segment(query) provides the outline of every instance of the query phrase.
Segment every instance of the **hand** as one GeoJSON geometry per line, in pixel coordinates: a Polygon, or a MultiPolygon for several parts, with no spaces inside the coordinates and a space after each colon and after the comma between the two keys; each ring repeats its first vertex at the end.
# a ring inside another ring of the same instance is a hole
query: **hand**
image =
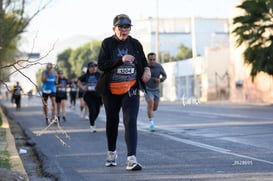
{"type": "Polygon", "coordinates": [[[122,57],[122,61],[125,62],[131,62],[132,63],[134,61],[135,57],[131,55],[125,55],[122,57]]]}
{"type": "Polygon", "coordinates": [[[142,80],[145,84],[146,83],[150,80],[151,76],[150,68],[149,67],[145,67],[144,70],[144,72],[142,76],[142,80]]]}

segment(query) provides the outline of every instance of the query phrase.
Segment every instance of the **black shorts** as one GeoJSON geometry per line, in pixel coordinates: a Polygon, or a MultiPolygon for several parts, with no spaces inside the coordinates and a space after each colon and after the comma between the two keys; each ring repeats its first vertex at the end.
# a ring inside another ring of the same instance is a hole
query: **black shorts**
{"type": "Polygon", "coordinates": [[[42,93],[43,100],[46,102],[48,99],[48,97],[55,97],[56,95],[56,93],[54,92],[50,93],[42,93]]]}
{"type": "Polygon", "coordinates": [[[78,98],[83,98],[84,92],[83,91],[79,91],[78,94],[78,98]]]}
{"type": "Polygon", "coordinates": [[[59,103],[63,100],[67,100],[67,94],[66,93],[61,95],[56,95],[56,103],[59,103]]]}

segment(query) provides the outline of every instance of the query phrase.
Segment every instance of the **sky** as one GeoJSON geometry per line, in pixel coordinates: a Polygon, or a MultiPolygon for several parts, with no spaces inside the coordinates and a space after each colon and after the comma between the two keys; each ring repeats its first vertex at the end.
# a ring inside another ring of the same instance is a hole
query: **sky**
{"type": "MultiPolygon", "coordinates": [[[[134,21],[150,17],[156,17],[157,15],[161,18],[172,17],[178,18],[195,16],[211,18],[228,18],[230,15],[233,7],[241,1],[239,0],[52,0],[52,2],[33,19],[27,29],[27,32],[23,34],[22,47],[23,51],[31,51],[34,46],[34,51],[42,51],[51,49],[53,45],[63,40],[76,35],[83,35],[97,37],[103,34],[112,34],[112,22],[115,15],[123,13],[129,15],[132,20],[132,25],[134,21]]],[[[46,0],[34,0],[32,4],[32,9],[38,9],[38,2],[46,2],[46,0]]]]}

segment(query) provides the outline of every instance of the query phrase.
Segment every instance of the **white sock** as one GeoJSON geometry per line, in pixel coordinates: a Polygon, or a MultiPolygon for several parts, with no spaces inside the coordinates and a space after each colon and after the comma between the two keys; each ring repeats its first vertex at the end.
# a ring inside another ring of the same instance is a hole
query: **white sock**
{"type": "Polygon", "coordinates": [[[149,124],[154,125],[154,121],[151,117],[150,122],[151,123],[149,124]]]}
{"type": "Polygon", "coordinates": [[[132,161],[136,161],[136,159],[135,155],[130,155],[132,156],[128,156],[127,159],[128,160],[132,161]]]}

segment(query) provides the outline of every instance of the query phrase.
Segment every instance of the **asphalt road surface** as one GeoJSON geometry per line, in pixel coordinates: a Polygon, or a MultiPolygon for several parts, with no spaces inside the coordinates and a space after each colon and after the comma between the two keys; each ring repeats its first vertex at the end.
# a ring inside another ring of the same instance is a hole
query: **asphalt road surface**
{"type": "Polygon", "coordinates": [[[36,97],[30,101],[23,99],[21,111],[16,111],[14,106],[7,101],[2,102],[8,111],[10,117],[22,127],[35,146],[43,165],[43,171],[61,181],[129,181],[170,181],[195,180],[232,181],[273,180],[273,105],[243,105],[224,103],[191,104],[187,103],[169,103],[161,102],[158,110],[155,114],[156,131],[151,133],[148,129],[149,124],[146,114],[146,102],[141,102],[138,124],[138,151],[137,156],[138,160],[143,166],[143,171],[126,171],[126,150],[122,120],[120,122],[117,150],[118,154],[118,166],[109,168],[104,166],[106,155],[105,116],[103,107],[97,121],[97,133],[90,133],[89,122],[80,117],[78,104],[75,110],[71,110],[67,105],[67,122],[61,122],[61,127],[53,125],[46,129],[40,99],[36,97]]]}

